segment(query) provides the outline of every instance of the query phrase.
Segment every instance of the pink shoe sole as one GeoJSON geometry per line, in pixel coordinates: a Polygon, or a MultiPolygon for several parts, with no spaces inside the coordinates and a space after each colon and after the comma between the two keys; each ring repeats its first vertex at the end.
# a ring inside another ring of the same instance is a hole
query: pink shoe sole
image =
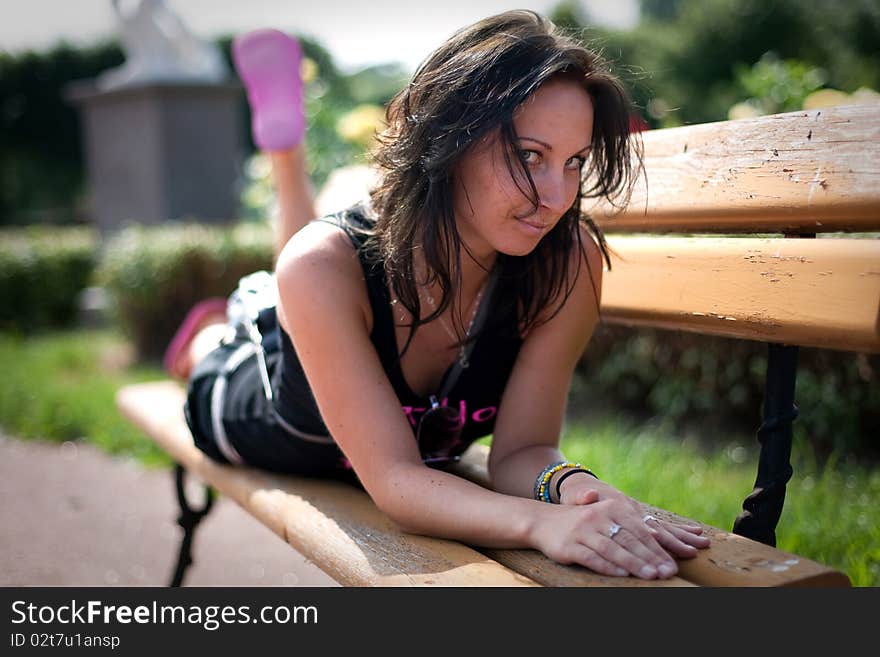
{"type": "Polygon", "coordinates": [[[255,143],[264,151],[288,150],[302,142],[305,130],[305,119],[303,105],[303,85],[300,73],[302,50],[298,41],[278,30],[264,29],[247,33],[235,39],[232,46],[232,53],[235,67],[246,89],[252,116],[252,133],[255,143]]]}
{"type": "Polygon", "coordinates": [[[163,365],[166,372],[173,375],[173,367],[180,357],[181,353],[187,348],[198,331],[204,319],[213,314],[226,316],[227,300],[222,298],[210,298],[196,304],[187,314],[171,341],[163,357],[163,365]]]}

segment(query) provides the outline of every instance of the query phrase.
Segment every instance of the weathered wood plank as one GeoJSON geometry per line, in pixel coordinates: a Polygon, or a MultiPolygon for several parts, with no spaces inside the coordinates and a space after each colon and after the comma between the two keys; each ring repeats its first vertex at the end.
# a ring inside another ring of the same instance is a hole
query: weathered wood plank
{"type": "Polygon", "coordinates": [[[796,239],[643,237],[619,235],[610,237],[608,242],[619,256],[612,256],[612,270],[603,274],[602,317],[607,322],[685,330],[714,335],[851,351],[880,352],[880,240],[854,239],[796,239]]]}
{"type": "Polygon", "coordinates": [[[608,231],[675,232],[776,232],[879,231],[880,225],[880,104],[837,107],[643,132],[646,176],[639,181],[627,210],[618,215],[612,207],[585,200],[583,207],[608,231]]]}

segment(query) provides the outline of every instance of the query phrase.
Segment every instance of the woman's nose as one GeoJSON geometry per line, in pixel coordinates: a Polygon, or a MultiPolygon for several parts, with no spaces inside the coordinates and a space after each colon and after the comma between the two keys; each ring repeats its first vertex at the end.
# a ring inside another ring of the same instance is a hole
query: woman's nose
{"type": "Polygon", "coordinates": [[[547,173],[543,178],[538,186],[541,205],[554,213],[561,214],[567,210],[573,202],[575,189],[569,190],[570,185],[564,174],[555,174],[547,173]]]}

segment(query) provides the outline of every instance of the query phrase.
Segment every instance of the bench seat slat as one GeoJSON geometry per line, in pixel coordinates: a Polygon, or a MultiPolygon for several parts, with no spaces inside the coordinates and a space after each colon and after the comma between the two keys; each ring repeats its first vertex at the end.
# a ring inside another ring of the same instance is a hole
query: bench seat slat
{"type": "Polygon", "coordinates": [[[232,499],[341,584],[351,586],[536,586],[535,582],[493,561],[484,555],[457,542],[403,533],[373,505],[365,493],[344,483],[273,474],[251,468],[224,466],[211,460],[195,447],[183,416],[184,391],[173,381],[161,381],[124,387],[117,394],[117,404],[124,415],[142,429],[187,470],[232,499]]]}
{"type": "MultiPolygon", "coordinates": [[[[343,483],[276,474],[254,469],[216,464],[194,446],[182,413],[185,392],[171,380],[125,386],[116,394],[119,410],[188,470],[231,498],[341,584],[353,586],[653,586],[850,585],[845,575],[811,561],[704,525],[714,544],[695,559],[680,562],[680,575],[667,580],[644,581],[633,578],[608,578],[578,567],[560,565],[534,550],[510,550],[472,549],[460,543],[404,533],[373,504],[366,493],[343,483]]],[[[486,462],[489,448],[474,444],[457,468],[457,474],[487,486],[486,462]]],[[[648,507],[657,515],[669,512],[648,507]]]]}
{"type": "Polygon", "coordinates": [[[583,206],[606,231],[675,232],[815,232],[840,231],[873,232],[880,228],[880,106],[876,104],[836,107],[643,132],[647,185],[642,177],[625,212],[617,214],[608,204],[596,207],[594,201],[585,200],[583,206]]]}
{"type": "Polygon", "coordinates": [[[605,322],[651,326],[730,337],[842,350],[880,352],[880,240],[857,239],[713,238],[648,237],[619,235],[610,237],[608,243],[620,257],[612,256],[612,270],[603,275],[602,308],[605,322]]]}

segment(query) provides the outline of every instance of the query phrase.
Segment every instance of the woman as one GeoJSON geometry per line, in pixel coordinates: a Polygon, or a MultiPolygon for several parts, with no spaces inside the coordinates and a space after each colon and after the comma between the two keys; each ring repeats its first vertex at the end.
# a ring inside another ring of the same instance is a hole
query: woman
{"type": "Polygon", "coordinates": [[[678,572],[674,557],[690,557],[709,543],[697,527],[674,525],[643,514],[638,504],[581,465],[567,462],[558,448],[567,395],[574,368],[598,321],[603,259],[609,261],[602,233],[580,210],[582,195],[625,201],[633,178],[626,93],[592,53],[556,34],[552,23],[532,12],[514,11],[485,19],[457,33],[428,58],[387,108],[387,126],[375,157],[383,176],[366,204],[314,222],[302,151],[301,94],[295,74],[299,53],[296,43],[277,32],[254,33],[236,42],[235,57],[254,111],[254,139],[271,155],[281,208],[277,264],[277,332],[272,311],[259,314],[262,335],[281,344],[265,360],[241,329],[235,338],[221,325],[202,330],[173,361],[179,375],[193,367],[186,414],[198,446],[215,459],[304,474],[334,476],[349,467],[380,509],[407,531],[500,548],[535,548],[560,563],[577,563],[607,575],[665,578],[678,572]],[[494,490],[488,490],[444,470],[477,437],[493,434],[488,468],[494,490]]]}

